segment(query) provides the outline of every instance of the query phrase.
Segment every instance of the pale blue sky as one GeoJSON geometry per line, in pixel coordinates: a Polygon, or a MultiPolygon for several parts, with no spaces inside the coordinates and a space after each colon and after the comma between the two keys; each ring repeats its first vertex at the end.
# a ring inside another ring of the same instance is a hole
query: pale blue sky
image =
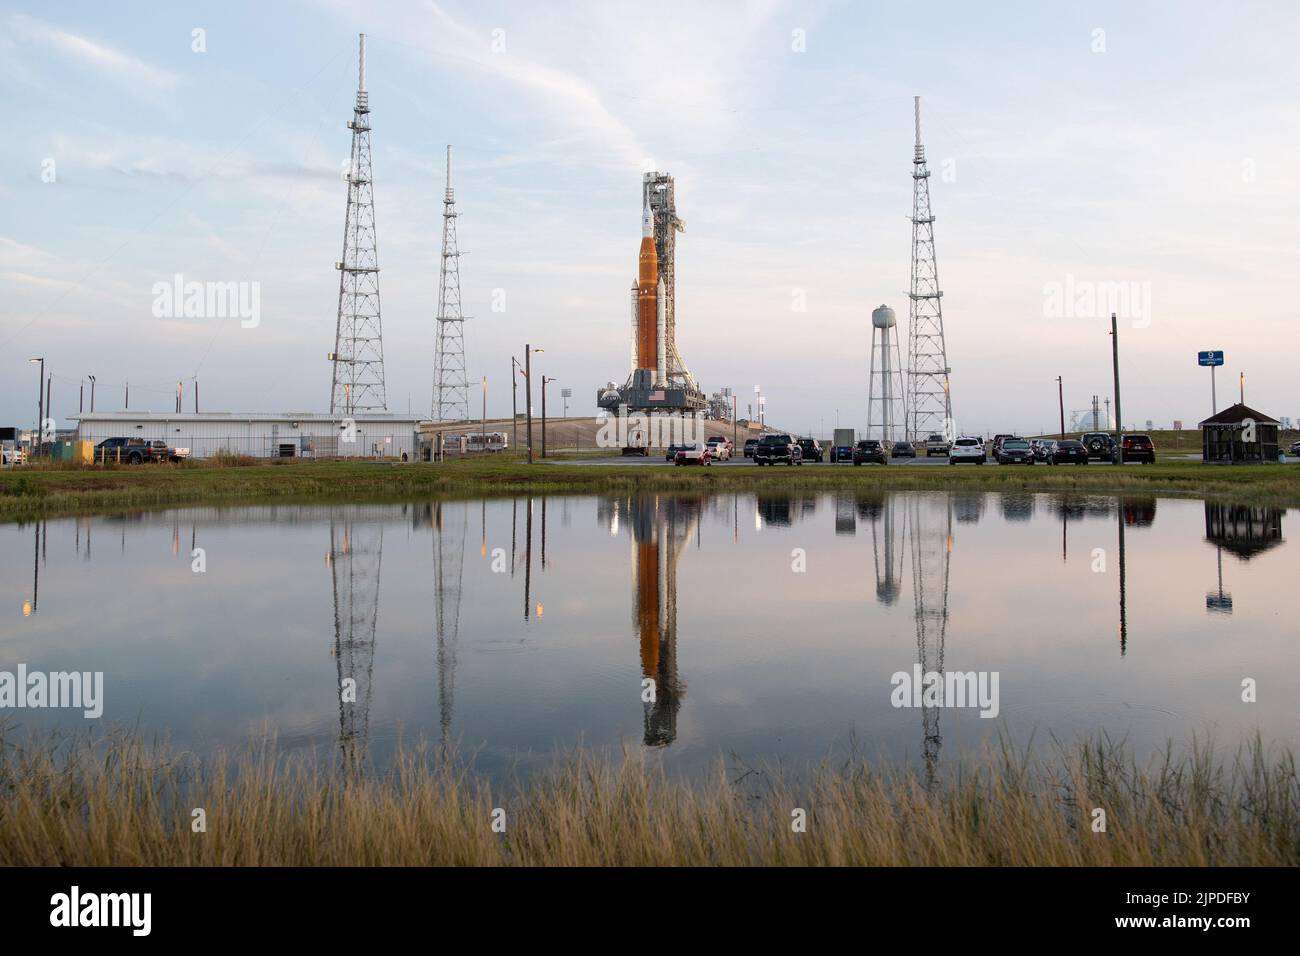
{"type": "Polygon", "coordinates": [[[1194,422],[1209,413],[1208,383],[1194,352],[1224,348],[1221,399],[1247,371],[1247,402],[1275,415],[1300,416],[1295,380],[1300,143],[1299,9],[1287,3],[997,3],[995,12],[966,3],[331,3],[4,3],[0,13],[0,82],[9,115],[0,182],[0,421],[34,421],[36,374],[25,359],[43,354],[55,376],[54,413],[75,413],[79,380],[98,375],[97,409],[121,408],[121,381],[131,380],[131,407],[170,410],[175,380],[199,376],[205,410],[326,410],[346,185],[341,181],[356,74],[356,33],[366,31],[390,410],[429,413],[444,144],[455,143],[470,377],[489,376],[489,414],[509,413],[509,356],[529,341],[546,349],[540,369],[576,391],[571,411],[589,414],[596,387],[627,375],[627,295],[639,243],[639,175],[647,163],[675,174],[686,233],[678,242],[678,346],[705,388],[764,386],[771,420],[799,430],[864,423],[870,309],[883,301],[907,312],[912,94],[922,94],[957,427],[976,431],[1050,427],[1056,418],[1055,375],[1065,376],[1067,410],[1110,392],[1108,322],[1044,314],[1049,283],[1136,282],[1151,290],[1150,325],[1122,329],[1127,421],[1194,422]],[[243,330],[237,320],[159,320],[152,315],[152,284],[181,272],[188,279],[261,283],[261,325],[243,330]],[[206,29],[206,53],[190,50],[195,27],[206,29]],[[505,290],[505,312],[491,311],[493,289],[505,290]],[[806,53],[792,50],[793,30],[806,31],[806,53]],[[794,289],[806,295],[807,312],[793,312],[794,289]],[[41,179],[52,158],[57,181],[41,179]]]}

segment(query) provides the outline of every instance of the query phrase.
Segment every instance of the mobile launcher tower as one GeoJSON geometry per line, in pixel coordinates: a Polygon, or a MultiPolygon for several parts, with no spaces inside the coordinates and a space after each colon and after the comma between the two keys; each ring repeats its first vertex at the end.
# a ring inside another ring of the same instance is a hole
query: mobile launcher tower
{"type": "Polygon", "coordinates": [[[611,383],[599,392],[597,403],[601,409],[616,412],[689,416],[705,409],[709,402],[678,352],[675,336],[675,233],[685,230],[685,223],[676,215],[673,178],[664,172],[645,173],[642,185],[642,228],[638,276],[631,288],[630,374],[622,388],[611,383]]]}

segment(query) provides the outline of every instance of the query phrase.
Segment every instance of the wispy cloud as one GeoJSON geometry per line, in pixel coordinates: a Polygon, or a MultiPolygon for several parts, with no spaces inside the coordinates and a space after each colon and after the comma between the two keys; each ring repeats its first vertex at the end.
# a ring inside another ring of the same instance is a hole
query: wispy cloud
{"type": "Polygon", "coordinates": [[[540,63],[515,53],[508,55],[494,55],[486,44],[484,35],[457,20],[435,3],[430,3],[429,8],[443,29],[438,32],[440,48],[447,53],[470,60],[479,66],[535,95],[541,105],[571,129],[579,130],[614,153],[620,161],[633,165],[641,163],[648,153],[633,131],[610,112],[596,88],[575,74],[540,63]]]}
{"type": "Polygon", "coordinates": [[[128,85],[137,86],[149,91],[174,87],[179,80],[176,74],[149,64],[100,42],[69,32],[49,23],[17,13],[10,18],[9,25],[14,34],[22,40],[49,48],[80,64],[128,85]]]}

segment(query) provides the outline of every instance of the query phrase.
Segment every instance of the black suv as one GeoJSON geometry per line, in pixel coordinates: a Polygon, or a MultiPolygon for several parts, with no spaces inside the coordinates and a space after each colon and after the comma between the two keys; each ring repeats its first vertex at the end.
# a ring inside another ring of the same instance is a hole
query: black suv
{"type": "Polygon", "coordinates": [[[858,440],[853,453],[853,465],[858,466],[865,462],[875,462],[883,465],[887,464],[888,460],[885,449],[879,440],[869,440],[858,440]]]}
{"type": "Polygon", "coordinates": [[[814,439],[808,438],[798,440],[801,451],[803,461],[815,461],[819,463],[823,461],[823,452],[819,442],[814,439]]]}
{"type": "Polygon", "coordinates": [[[802,464],[802,450],[800,446],[789,434],[770,434],[762,437],[755,448],[753,457],[757,465],[772,464],[783,462],[788,465],[802,464]]]}
{"type": "Polygon", "coordinates": [[[1122,462],[1134,461],[1149,464],[1155,464],[1155,451],[1154,444],[1149,436],[1141,434],[1124,435],[1122,445],[1122,462]]]}
{"type": "Polygon", "coordinates": [[[743,451],[743,456],[746,458],[753,458],[756,447],[759,443],[759,439],[755,438],[749,438],[744,442],[743,451]]]}
{"type": "Polygon", "coordinates": [[[1087,447],[1089,458],[1108,460],[1112,459],[1115,441],[1113,436],[1105,432],[1084,433],[1079,440],[1087,447]]]}

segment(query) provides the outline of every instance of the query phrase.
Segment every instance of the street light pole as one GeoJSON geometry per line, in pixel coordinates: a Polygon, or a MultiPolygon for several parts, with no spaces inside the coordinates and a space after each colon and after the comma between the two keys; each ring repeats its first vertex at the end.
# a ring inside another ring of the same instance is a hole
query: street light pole
{"type": "Polygon", "coordinates": [[[515,358],[511,355],[512,369],[512,374],[511,378],[512,386],[512,444],[517,451],[518,448],[517,407],[517,379],[519,372],[519,364],[515,358]]]}
{"type": "Polygon", "coordinates": [[[96,376],[90,375],[87,377],[91,384],[90,407],[90,411],[93,415],[95,403],[94,400],[96,376]]]}
{"type": "Polygon", "coordinates": [[[1117,318],[1116,313],[1112,312],[1111,323],[1112,346],[1113,352],[1113,367],[1116,423],[1115,428],[1116,446],[1114,452],[1114,463],[1123,465],[1122,454],[1122,416],[1120,398],[1120,380],[1118,350],[1117,318]]]}
{"type": "Polygon", "coordinates": [[[45,388],[44,357],[30,358],[28,364],[39,364],[38,393],[38,413],[36,437],[37,456],[41,454],[43,442],[43,424],[45,416],[45,388]]]}
{"type": "Polygon", "coordinates": [[[526,342],[525,353],[525,362],[524,373],[526,381],[526,409],[527,431],[528,461],[530,465],[534,463],[532,433],[531,375],[531,347],[526,342]]]}
{"type": "Polygon", "coordinates": [[[486,424],[486,407],[487,385],[487,378],[484,374],[482,378],[482,442],[485,453],[487,449],[486,424]]]}

